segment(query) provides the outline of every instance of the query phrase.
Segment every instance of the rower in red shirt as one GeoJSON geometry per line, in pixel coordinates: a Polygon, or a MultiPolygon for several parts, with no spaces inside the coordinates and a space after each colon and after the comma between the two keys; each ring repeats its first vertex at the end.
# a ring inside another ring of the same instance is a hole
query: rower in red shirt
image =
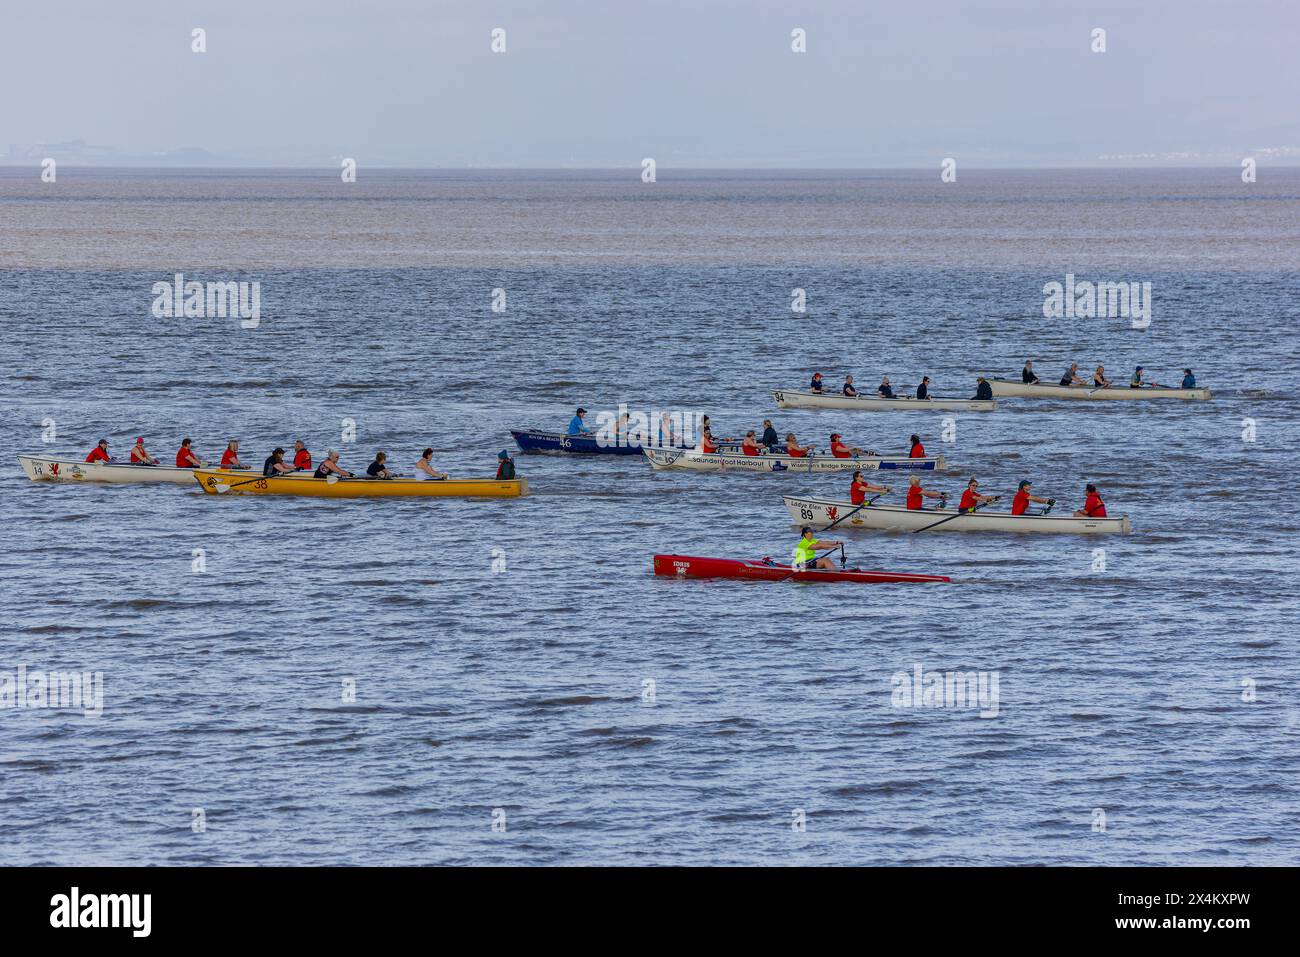
{"type": "Polygon", "coordinates": [[[192,438],[186,438],[182,440],[181,446],[176,455],[176,467],[181,468],[202,468],[205,464],[194,452],[191,447],[192,438]]]}
{"type": "Polygon", "coordinates": [[[132,448],[130,453],[129,460],[132,464],[155,465],[159,465],[159,460],[151,456],[146,450],[143,437],[138,437],[135,444],[132,448]]]}
{"type": "Polygon", "coordinates": [[[853,475],[850,490],[850,498],[853,505],[858,506],[864,504],[869,493],[878,493],[882,495],[890,491],[888,486],[875,485],[864,478],[862,471],[855,471],[853,475]]]}
{"type": "Polygon", "coordinates": [[[786,440],[786,454],[793,457],[807,457],[809,449],[798,445],[794,433],[787,433],[786,440]]]}
{"type": "Polygon", "coordinates": [[[717,453],[718,446],[709,429],[706,427],[702,434],[701,443],[701,451],[705,453],[717,453]]]}
{"type": "Polygon", "coordinates": [[[939,508],[945,507],[947,497],[946,493],[930,491],[923,488],[920,483],[920,477],[914,474],[909,477],[909,486],[907,491],[906,506],[907,510],[922,510],[924,507],[923,498],[929,498],[941,499],[939,508]]]}
{"type": "Polygon", "coordinates": [[[221,469],[247,469],[248,467],[242,463],[238,456],[239,444],[237,440],[229,440],[227,448],[223,453],[220,464],[221,469]]]}
{"type": "Polygon", "coordinates": [[[995,501],[999,497],[982,495],[977,492],[979,482],[973,477],[961,497],[958,508],[958,512],[967,512],[974,511],[978,506],[995,501]]]}
{"type": "Polygon", "coordinates": [[[1055,504],[1055,499],[1041,497],[1031,494],[1032,482],[1027,479],[1019,483],[1018,491],[1013,498],[1011,513],[1014,516],[1022,515],[1026,513],[1029,503],[1034,502],[1051,506],[1055,504]]]}
{"type": "Polygon", "coordinates": [[[108,446],[109,444],[107,439],[101,439],[86,457],[85,463],[106,462],[110,462],[111,458],[108,452],[108,446]]]}
{"type": "Polygon", "coordinates": [[[296,471],[311,471],[313,468],[311,454],[306,448],[305,443],[299,440],[294,443],[294,454],[293,465],[296,471]]]}
{"type": "Polygon", "coordinates": [[[744,455],[751,456],[757,456],[761,454],[761,449],[757,443],[755,430],[749,430],[745,436],[742,445],[742,451],[744,455]]]}
{"type": "Polygon", "coordinates": [[[1073,513],[1075,517],[1106,518],[1107,514],[1105,506],[1094,484],[1090,483],[1086,487],[1086,498],[1084,508],[1073,513]]]}
{"type": "Polygon", "coordinates": [[[830,435],[831,453],[835,458],[849,458],[861,454],[861,449],[856,448],[852,448],[843,443],[840,433],[834,433],[830,435]]]}
{"type": "Polygon", "coordinates": [[[926,458],[926,451],[920,439],[919,435],[913,434],[910,439],[911,443],[911,449],[909,455],[912,458],[926,458]]]}

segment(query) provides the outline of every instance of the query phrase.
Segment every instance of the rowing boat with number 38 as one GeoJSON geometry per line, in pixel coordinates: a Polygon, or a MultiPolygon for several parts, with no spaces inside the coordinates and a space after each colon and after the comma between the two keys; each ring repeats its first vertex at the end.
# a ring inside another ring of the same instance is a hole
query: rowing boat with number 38
{"type": "MultiPolygon", "coordinates": [[[[89,463],[77,458],[24,454],[17,457],[27,477],[35,481],[113,484],[159,483],[192,486],[194,479],[194,469],[164,466],[110,462],[89,463]]],[[[250,471],[228,471],[221,474],[238,478],[258,476],[260,472],[250,471]]]]}
{"type": "Polygon", "coordinates": [[[823,409],[877,411],[994,411],[997,403],[989,399],[963,399],[952,397],[934,397],[922,399],[903,397],[886,398],[873,395],[846,396],[834,393],[818,393],[794,390],[777,390],[772,393],[779,408],[792,409],[823,409]]]}
{"type": "Polygon", "coordinates": [[[508,480],[486,479],[449,479],[437,480],[346,478],[291,474],[272,477],[258,476],[250,479],[240,478],[230,472],[197,469],[192,471],[192,480],[197,480],[205,492],[215,495],[225,494],[278,495],[331,498],[406,497],[482,497],[499,498],[528,495],[528,482],[523,478],[508,480]]]}
{"type": "Polygon", "coordinates": [[[1137,388],[1119,384],[1103,387],[1086,384],[1069,386],[1042,382],[1030,383],[1006,379],[990,378],[989,382],[996,397],[1035,397],[1080,400],[1128,400],[1173,399],[1189,401],[1208,401],[1211,397],[1210,389],[1202,388],[1181,388],[1144,385],[1137,388]]]}
{"type": "Polygon", "coordinates": [[[955,510],[944,508],[910,510],[902,506],[873,504],[862,508],[849,502],[784,496],[783,501],[794,524],[822,528],[834,525],[839,528],[916,531],[929,527],[939,530],[1095,534],[1128,534],[1132,530],[1128,517],[1096,518],[1038,514],[1013,515],[1008,512],[977,511],[958,514],[955,510]]]}
{"type": "Polygon", "coordinates": [[[757,455],[718,452],[708,453],[695,450],[649,446],[644,449],[645,455],[655,469],[680,469],[715,472],[769,472],[798,474],[813,472],[837,472],[863,470],[882,470],[931,471],[944,469],[946,460],[941,456],[930,458],[864,455],[853,457],[840,457],[829,455],[794,456],[768,453],[757,455]]]}
{"type": "Polygon", "coordinates": [[[856,569],[831,569],[801,568],[775,563],[769,558],[757,560],[745,560],[675,555],[654,555],[654,573],[659,576],[669,576],[683,578],[718,578],[769,581],[887,583],[897,582],[916,583],[950,582],[950,577],[937,575],[875,571],[856,569]]]}

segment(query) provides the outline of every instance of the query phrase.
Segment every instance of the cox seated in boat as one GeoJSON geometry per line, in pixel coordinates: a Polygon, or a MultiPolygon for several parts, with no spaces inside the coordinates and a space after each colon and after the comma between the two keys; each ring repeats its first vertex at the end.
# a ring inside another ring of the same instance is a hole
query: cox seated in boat
{"type": "Polygon", "coordinates": [[[516,477],[516,473],[514,461],[507,450],[501,450],[498,454],[498,468],[495,476],[497,480],[514,480],[516,477]]]}
{"type": "Polygon", "coordinates": [[[809,388],[809,391],[816,394],[822,394],[824,391],[823,375],[819,372],[815,372],[812,377],[809,388]]]}
{"type": "Polygon", "coordinates": [[[929,389],[931,381],[929,376],[923,376],[921,383],[918,385],[915,396],[919,400],[925,400],[929,398],[929,389]]]}
{"type": "Polygon", "coordinates": [[[744,437],[741,448],[744,455],[749,456],[757,456],[763,454],[763,450],[758,444],[755,430],[749,430],[744,437]]]}
{"type": "Polygon", "coordinates": [[[1072,363],[1060,379],[1059,385],[1064,386],[1082,386],[1086,385],[1085,381],[1078,375],[1078,363],[1072,363]]]}
{"type": "Polygon", "coordinates": [[[1098,365],[1092,377],[1092,384],[1094,388],[1108,388],[1112,385],[1112,381],[1106,377],[1103,365],[1098,365]]]}
{"type": "Polygon", "coordinates": [[[1182,381],[1181,388],[1186,389],[1196,389],[1196,379],[1191,369],[1188,368],[1184,370],[1184,376],[1182,381]]]}
{"type": "Polygon", "coordinates": [[[973,512],[979,507],[997,500],[1001,496],[993,496],[983,495],[978,492],[978,479],[972,477],[962,495],[958,508],[959,513],[973,512]]]}
{"type": "Polygon", "coordinates": [[[974,400],[989,400],[993,399],[993,394],[991,385],[982,375],[977,378],[977,386],[976,393],[973,397],[974,400]]]}
{"type": "Polygon", "coordinates": [[[284,461],[285,450],[277,446],[263,464],[263,477],[276,477],[294,472],[292,465],[284,461]]]}
{"type": "Polygon", "coordinates": [[[568,425],[566,434],[571,435],[582,435],[589,434],[584,419],[587,410],[583,408],[579,407],[568,425]]]}
{"type": "Polygon", "coordinates": [[[1022,370],[1022,384],[1037,384],[1040,380],[1033,371],[1032,364],[1032,360],[1027,360],[1022,370]]]}
{"type": "Polygon", "coordinates": [[[833,433],[830,437],[830,448],[832,456],[836,458],[850,458],[862,454],[862,450],[855,447],[849,447],[842,440],[840,433],[833,433]]]}
{"type": "Polygon", "coordinates": [[[1085,502],[1084,507],[1074,513],[1074,517],[1107,518],[1106,508],[1095,485],[1088,482],[1085,491],[1085,502]]]}
{"type": "Polygon", "coordinates": [[[866,501],[867,495],[871,493],[885,494],[892,490],[889,486],[876,485],[866,480],[861,471],[855,471],[853,475],[850,490],[850,499],[852,504],[856,506],[863,505],[866,501]]]}
{"type": "Polygon", "coordinates": [[[770,451],[774,449],[779,443],[779,437],[770,418],[763,421],[763,431],[761,439],[761,444],[770,451]]]}
{"type": "Polygon", "coordinates": [[[426,448],[414,466],[414,478],[421,481],[426,480],[444,480],[449,477],[448,473],[440,472],[432,467],[431,462],[434,450],[430,448],[426,448]]]}
{"type": "Polygon", "coordinates": [[[155,466],[160,464],[160,460],[150,455],[145,447],[143,437],[137,437],[135,444],[132,448],[129,457],[130,464],[155,466]]]}
{"type": "Polygon", "coordinates": [[[877,390],[877,396],[882,398],[893,399],[895,396],[887,376],[885,376],[877,390]]]}
{"type": "Polygon", "coordinates": [[[93,449],[88,454],[85,459],[85,463],[95,463],[99,462],[108,463],[112,462],[113,460],[109,453],[109,443],[107,439],[101,439],[93,449]]]}
{"type": "Polygon", "coordinates": [[[841,546],[842,542],[827,540],[816,540],[811,527],[806,526],[801,529],[801,536],[794,550],[794,565],[803,568],[833,569],[834,565],[832,559],[828,556],[817,557],[816,551],[833,549],[841,546]]]}
{"type": "Polygon", "coordinates": [[[192,439],[184,438],[175,458],[176,467],[189,469],[206,467],[207,462],[199,458],[192,448],[192,439]]]}
{"type": "Polygon", "coordinates": [[[294,442],[294,453],[293,466],[296,471],[313,471],[312,461],[312,457],[305,444],[301,439],[294,442]]]}
{"type": "Polygon", "coordinates": [[[313,474],[314,478],[327,478],[331,475],[335,475],[341,478],[352,478],[352,473],[344,469],[338,464],[340,456],[337,451],[330,450],[325,457],[317,467],[313,474]]]}
{"type": "Polygon", "coordinates": [[[909,485],[906,498],[906,509],[911,510],[924,510],[924,499],[928,498],[940,500],[938,508],[946,507],[947,493],[933,491],[923,488],[919,475],[913,474],[909,476],[909,485]]]}
{"type": "Polygon", "coordinates": [[[1037,496],[1032,494],[1032,481],[1023,479],[1019,484],[1018,489],[1013,498],[1011,509],[1011,514],[1015,516],[1027,514],[1028,507],[1031,502],[1042,504],[1048,506],[1040,514],[1046,514],[1055,503],[1055,499],[1037,496]]]}
{"type": "Polygon", "coordinates": [[[800,458],[807,457],[810,451],[810,447],[804,447],[799,445],[793,432],[786,434],[786,443],[785,454],[789,456],[800,458]]]}
{"type": "Polygon", "coordinates": [[[846,397],[858,397],[858,392],[853,383],[853,375],[846,375],[842,390],[842,394],[846,397]]]}
{"type": "Polygon", "coordinates": [[[926,451],[918,434],[913,434],[910,438],[910,447],[909,458],[926,458],[926,451]]]}
{"type": "Polygon", "coordinates": [[[241,461],[238,456],[239,444],[237,440],[232,439],[228,441],[227,449],[223,452],[220,462],[220,468],[224,470],[230,470],[234,469],[243,470],[248,469],[248,466],[241,461]]]}
{"type": "Polygon", "coordinates": [[[386,463],[386,453],[382,451],[378,451],[374,460],[366,469],[366,473],[369,478],[385,480],[396,478],[396,474],[387,468],[386,463]]]}

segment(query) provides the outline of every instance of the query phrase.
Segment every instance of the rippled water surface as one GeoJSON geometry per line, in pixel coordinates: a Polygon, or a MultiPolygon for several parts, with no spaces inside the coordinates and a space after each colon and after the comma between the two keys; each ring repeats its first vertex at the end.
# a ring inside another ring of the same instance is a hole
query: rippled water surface
{"type": "Polygon", "coordinates": [[[972,173],[946,188],[928,173],[687,174],[646,186],[632,173],[388,173],[345,187],[322,174],[61,172],[58,186],[0,170],[1,549],[0,669],[102,671],[103,716],[32,706],[0,710],[0,859],[7,863],[1284,864],[1298,859],[1297,520],[1288,459],[1295,444],[1300,171],[1269,170],[1251,187],[1225,171],[972,173]],[[16,466],[20,451],[84,453],[104,435],[123,456],[137,434],[167,457],[185,435],[209,458],[232,436],[256,459],[298,437],[361,468],[381,448],[404,470],[431,444],[437,465],[461,476],[488,476],[513,427],[563,428],[576,405],[705,411],[729,435],[769,418],[821,445],[832,430],[867,448],[903,451],[913,430],[953,466],[934,485],[956,491],[970,474],[1008,496],[1023,476],[1073,510],[1090,480],[1135,528],[1129,537],[844,533],[851,558],[869,567],[950,574],[953,585],[802,585],[656,580],[649,557],[657,551],[740,557],[788,554],[794,539],[781,493],[843,494],[844,478],[653,473],[641,459],[518,458],[535,494],[517,501],[345,501],[212,497],[184,487],[35,485],[16,466]],[[1160,382],[1192,366],[1213,402],[1093,405],[1006,400],[994,414],[779,412],[769,390],[803,383],[812,371],[908,385],[928,373],[941,394],[971,395],[976,372],[1014,375],[1031,356],[1052,377],[1071,359],[1125,378],[1139,362],[1160,382]],[[260,281],[262,321],[153,318],[151,285],[180,271],[192,279],[260,281]],[[1080,279],[1152,282],[1155,311],[1145,332],[1120,319],[1043,319],[1043,284],[1080,279]],[[998,710],[895,707],[892,677],[923,669],[997,672],[998,710]],[[790,312],[793,288],[807,290],[807,314],[790,312]]]}

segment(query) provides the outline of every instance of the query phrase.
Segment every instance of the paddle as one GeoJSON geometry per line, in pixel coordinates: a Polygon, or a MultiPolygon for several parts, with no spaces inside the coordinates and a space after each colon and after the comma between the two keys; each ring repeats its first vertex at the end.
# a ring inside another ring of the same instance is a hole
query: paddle
{"type": "Polygon", "coordinates": [[[994,496],[989,502],[976,504],[970,511],[966,512],[957,511],[954,515],[946,517],[937,522],[931,524],[919,529],[914,530],[914,534],[934,528],[959,516],[972,514],[985,504],[993,504],[991,503],[998,500],[1003,496],[994,496]]]}
{"type": "Polygon", "coordinates": [[[823,531],[828,531],[851,516],[864,508],[869,506],[886,493],[882,492],[853,509],[849,512],[834,521],[823,529],[823,531]]]}
{"type": "Polygon", "coordinates": [[[229,485],[219,481],[213,484],[213,488],[220,494],[224,494],[235,488],[248,484],[251,484],[268,478],[269,476],[262,475],[251,479],[248,479],[229,485]]]}

